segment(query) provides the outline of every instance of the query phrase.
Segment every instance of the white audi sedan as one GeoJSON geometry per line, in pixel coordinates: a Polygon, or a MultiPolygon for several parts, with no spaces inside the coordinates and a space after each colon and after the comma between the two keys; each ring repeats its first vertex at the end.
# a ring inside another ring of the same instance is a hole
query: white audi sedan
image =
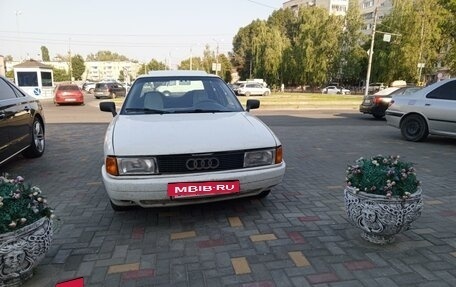
{"type": "Polygon", "coordinates": [[[263,197],[267,196],[272,188],[281,182],[285,172],[286,165],[282,157],[282,146],[280,141],[267,125],[248,112],[259,107],[259,100],[248,100],[244,109],[233,92],[220,77],[199,71],[154,71],[135,80],[118,114],[114,102],[100,102],[100,110],[112,113],[114,117],[106,132],[104,147],[104,164],[101,169],[104,185],[114,210],[123,210],[127,207],[136,205],[144,207],[169,206],[217,201],[250,196],[263,197]],[[181,86],[187,86],[188,90],[181,90],[164,95],[159,88],[177,83],[181,86]]]}

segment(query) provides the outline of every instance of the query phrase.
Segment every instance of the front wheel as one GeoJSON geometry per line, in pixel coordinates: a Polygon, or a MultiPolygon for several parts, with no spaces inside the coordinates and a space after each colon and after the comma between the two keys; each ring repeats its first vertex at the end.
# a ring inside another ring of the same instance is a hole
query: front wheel
{"type": "Polygon", "coordinates": [[[34,158],[42,156],[44,152],[45,148],[45,135],[44,126],[40,119],[36,118],[35,118],[32,125],[32,130],[31,132],[32,140],[30,145],[23,153],[24,156],[30,158],[34,158]]]}
{"type": "Polygon", "coordinates": [[[90,88],[88,92],[91,94],[93,94],[94,90],[94,88],[90,88]]]}
{"type": "Polygon", "coordinates": [[[270,92],[269,91],[265,91],[263,94],[263,96],[269,96],[270,92]]]}
{"type": "Polygon", "coordinates": [[[408,115],[402,122],[400,127],[402,136],[407,140],[417,142],[426,139],[429,133],[426,121],[422,116],[418,115],[408,115]]]}
{"type": "Polygon", "coordinates": [[[265,198],[270,194],[271,190],[265,190],[260,193],[261,194],[256,195],[256,198],[261,199],[265,198]]]}
{"type": "Polygon", "coordinates": [[[115,99],[116,98],[116,94],[113,92],[111,95],[111,99],[115,99]]]}

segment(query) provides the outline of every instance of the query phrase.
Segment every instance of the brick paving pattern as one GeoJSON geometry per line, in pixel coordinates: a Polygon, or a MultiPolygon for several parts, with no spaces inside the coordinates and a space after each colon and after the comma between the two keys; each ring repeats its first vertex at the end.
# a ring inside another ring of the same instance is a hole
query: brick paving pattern
{"type": "Polygon", "coordinates": [[[102,146],[106,124],[48,124],[47,129],[47,149],[43,158],[31,160],[19,159],[1,167],[13,175],[23,175],[27,181],[42,187],[59,218],[53,243],[47,255],[25,287],[53,286],[57,282],[83,276],[86,286],[233,286],[255,287],[292,286],[370,286],[456,286],[456,167],[456,140],[431,136],[425,144],[402,141],[399,131],[386,125],[384,121],[376,121],[358,114],[342,114],[338,117],[314,118],[303,113],[300,117],[281,115],[261,116],[282,140],[287,169],[283,183],[274,189],[266,199],[245,199],[219,203],[171,208],[144,209],[136,208],[126,212],[114,212],[111,208],[101,180],[102,146]],[[423,187],[425,205],[422,215],[409,230],[397,236],[395,243],[387,246],[372,245],[360,238],[359,231],[348,223],[344,210],[343,187],[346,166],[361,156],[371,156],[376,154],[399,154],[403,159],[414,162],[423,187]]]}

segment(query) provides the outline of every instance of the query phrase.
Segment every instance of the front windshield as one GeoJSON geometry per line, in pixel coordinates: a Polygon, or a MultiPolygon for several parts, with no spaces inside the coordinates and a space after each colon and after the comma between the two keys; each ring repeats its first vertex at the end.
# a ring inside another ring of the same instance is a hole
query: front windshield
{"type": "Polygon", "coordinates": [[[176,113],[235,112],[244,111],[238,100],[232,91],[220,78],[199,76],[173,76],[160,77],[152,76],[137,79],[133,85],[126,99],[120,114],[145,114],[150,113],[155,114],[176,113]]]}

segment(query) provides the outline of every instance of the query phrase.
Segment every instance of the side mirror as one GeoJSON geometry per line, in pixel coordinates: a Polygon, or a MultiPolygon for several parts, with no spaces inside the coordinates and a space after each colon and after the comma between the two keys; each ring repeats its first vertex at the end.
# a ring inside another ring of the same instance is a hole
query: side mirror
{"type": "Polygon", "coordinates": [[[111,112],[114,118],[117,114],[115,104],[114,102],[101,102],[99,105],[100,110],[106,112],[111,112]]]}
{"type": "Polygon", "coordinates": [[[260,101],[258,100],[248,99],[250,100],[247,100],[246,106],[246,110],[247,112],[251,110],[249,109],[256,109],[260,107],[260,101]]]}

